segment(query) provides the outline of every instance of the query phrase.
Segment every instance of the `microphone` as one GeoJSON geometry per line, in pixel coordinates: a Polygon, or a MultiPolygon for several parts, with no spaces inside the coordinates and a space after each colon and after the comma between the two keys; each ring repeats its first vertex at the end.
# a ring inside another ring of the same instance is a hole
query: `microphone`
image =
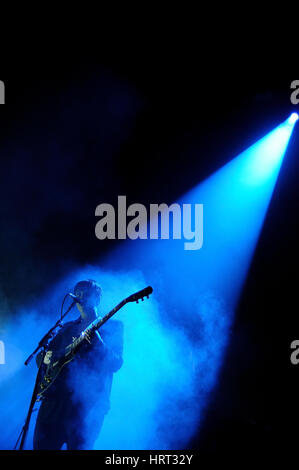
{"type": "Polygon", "coordinates": [[[68,293],[69,296],[76,302],[80,304],[82,303],[77,296],[71,293],[68,293]]]}

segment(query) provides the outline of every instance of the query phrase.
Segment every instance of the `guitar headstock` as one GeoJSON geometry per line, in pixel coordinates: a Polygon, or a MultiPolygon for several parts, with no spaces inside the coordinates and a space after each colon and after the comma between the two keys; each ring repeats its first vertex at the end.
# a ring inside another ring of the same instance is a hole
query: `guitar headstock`
{"type": "Polygon", "coordinates": [[[134,294],[130,295],[126,300],[126,302],[137,302],[137,304],[140,299],[143,301],[145,296],[146,297],[149,298],[149,295],[152,294],[153,290],[154,289],[150,286],[147,287],[139,291],[134,294]]]}

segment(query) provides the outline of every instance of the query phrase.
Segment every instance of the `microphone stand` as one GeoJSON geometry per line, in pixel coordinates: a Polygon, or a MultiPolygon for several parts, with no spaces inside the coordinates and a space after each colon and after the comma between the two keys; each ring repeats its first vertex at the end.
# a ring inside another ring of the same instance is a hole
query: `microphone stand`
{"type": "MultiPolygon", "coordinates": [[[[44,358],[49,346],[49,342],[56,334],[55,329],[63,327],[62,320],[73,307],[77,301],[73,301],[69,308],[66,311],[50,330],[49,330],[39,342],[37,347],[35,349],[26,360],[24,364],[27,366],[39,349],[41,349],[41,361],[39,366],[31,399],[26,419],[23,427],[15,445],[14,450],[16,450],[17,446],[20,439],[21,438],[20,446],[17,450],[23,450],[24,445],[27,434],[28,433],[29,425],[34,405],[37,399],[38,392],[38,388],[40,380],[42,373],[42,369],[44,358]]],[[[64,299],[66,298],[67,294],[64,299]]]]}

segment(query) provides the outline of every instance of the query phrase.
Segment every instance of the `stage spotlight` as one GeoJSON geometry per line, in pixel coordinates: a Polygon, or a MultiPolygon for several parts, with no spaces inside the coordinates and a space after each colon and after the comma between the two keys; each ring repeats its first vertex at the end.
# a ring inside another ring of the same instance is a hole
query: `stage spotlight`
{"type": "Polygon", "coordinates": [[[288,119],[288,123],[290,124],[294,124],[299,118],[298,114],[294,112],[295,113],[292,113],[288,119]]]}

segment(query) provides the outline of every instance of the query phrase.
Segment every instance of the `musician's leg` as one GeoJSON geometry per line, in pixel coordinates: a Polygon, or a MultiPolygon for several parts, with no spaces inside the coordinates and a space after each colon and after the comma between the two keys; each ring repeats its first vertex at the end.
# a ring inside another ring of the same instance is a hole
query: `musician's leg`
{"type": "Polygon", "coordinates": [[[95,418],[91,422],[89,418],[87,425],[82,422],[78,422],[76,426],[73,425],[74,423],[68,428],[68,433],[67,444],[68,450],[93,450],[94,445],[99,435],[103,422],[105,414],[101,415],[97,414],[95,418]]]}

